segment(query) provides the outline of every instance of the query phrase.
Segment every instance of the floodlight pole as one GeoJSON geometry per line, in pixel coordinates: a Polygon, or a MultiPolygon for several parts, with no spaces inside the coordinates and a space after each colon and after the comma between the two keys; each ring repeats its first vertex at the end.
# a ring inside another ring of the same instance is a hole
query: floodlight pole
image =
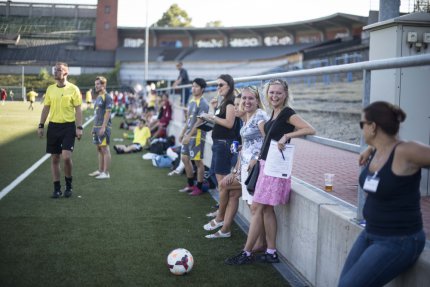
{"type": "Polygon", "coordinates": [[[21,79],[22,97],[23,101],[26,102],[26,96],[24,84],[24,71],[25,67],[23,65],[22,67],[21,79]]]}
{"type": "Polygon", "coordinates": [[[145,57],[144,76],[144,94],[146,97],[147,92],[146,88],[148,83],[148,46],[149,36],[148,17],[148,4],[149,0],[146,0],[146,19],[145,42],[145,57]]]}

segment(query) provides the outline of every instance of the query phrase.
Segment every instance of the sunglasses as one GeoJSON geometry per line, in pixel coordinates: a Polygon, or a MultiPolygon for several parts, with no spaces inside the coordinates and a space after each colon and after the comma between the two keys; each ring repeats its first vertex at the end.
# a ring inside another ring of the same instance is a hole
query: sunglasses
{"type": "Polygon", "coordinates": [[[267,84],[270,85],[279,84],[283,86],[288,90],[288,86],[287,82],[281,79],[274,79],[270,80],[267,84]]]}
{"type": "Polygon", "coordinates": [[[258,91],[258,88],[256,86],[250,85],[251,86],[247,86],[243,89],[248,89],[254,91],[258,91]]]}
{"type": "Polygon", "coordinates": [[[223,83],[218,83],[217,86],[217,88],[221,88],[225,86],[225,84],[223,83]]]}
{"type": "Polygon", "coordinates": [[[370,121],[360,121],[359,123],[360,129],[363,129],[364,125],[365,124],[369,124],[373,122],[370,121]]]}

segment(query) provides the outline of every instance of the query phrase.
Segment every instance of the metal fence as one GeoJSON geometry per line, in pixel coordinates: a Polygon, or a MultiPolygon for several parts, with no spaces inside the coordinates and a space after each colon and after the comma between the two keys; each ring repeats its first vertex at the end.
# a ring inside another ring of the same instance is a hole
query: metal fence
{"type": "MultiPolygon", "coordinates": [[[[292,78],[333,74],[340,73],[347,73],[357,71],[362,71],[363,75],[363,86],[362,107],[367,106],[370,102],[371,72],[375,70],[381,70],[398,68],[430,65],[430,54],[419,55],[397,58],[392,58],[339,65],[335,66],[321,67],[311,69],[285,72],[254,76],[234,78],[235,83],[252,82],[259,82],[264,83],[265,80],[276,78],[282,78],[287,79],[292,78]]],[[[306,136],[306,140],[358,153],[367,147],[362,139],[360,145],[352,144],[318,136],[306,136]]],[[[365,200],[364,193],[359,187],[358,196],[357,220],[362,220],[362,210],[365,200]]],[[[181,89],[190,88],[191,84],[176,87],[176,89],[181,89]]],[[[213,86],[218,83],[215,81],[209,81],[207,86],[213,86]]],[[[169,91],[174,88],[164,88],[159,91],[169,91]]]]}

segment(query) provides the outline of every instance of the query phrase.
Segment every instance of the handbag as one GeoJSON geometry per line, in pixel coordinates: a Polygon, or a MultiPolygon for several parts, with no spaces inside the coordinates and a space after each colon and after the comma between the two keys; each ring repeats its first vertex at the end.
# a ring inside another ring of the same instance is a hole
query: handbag
{"type": "Polygon", "coordinates": [[[250,195],[254,195],[256,185],[260,171],[260,164],[259,160],[261,159],[261,155],[269,137],[269,135],[277,120],[280,116],[278,116],[275,120],[274,122],[267,133],[263,143],[256,163],[252,168],[247,177],[244,183],[250,195]]]}
{"type": "Polygon", "coordinates": [[[253,195],[255,190],[256,185],[258,178],[260,170],[260,163],[258,160],[255,165],[254,165],[247,178],[245,181],[245,184],[248,191],[250,195],[253,195]]]}
{"type": "Polygon", "coordinates": [[[203,123],[199,124],[197,127],[197,128],[207,132],[212,130],[215,124],[212,122],[207,121],[203,121],[203,123]]]}

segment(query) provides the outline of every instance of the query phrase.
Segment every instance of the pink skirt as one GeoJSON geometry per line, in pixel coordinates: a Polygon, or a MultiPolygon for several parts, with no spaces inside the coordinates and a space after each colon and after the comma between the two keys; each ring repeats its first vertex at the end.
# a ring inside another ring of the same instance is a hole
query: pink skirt
{"type": "Polygon", "coordinates": [[[268,176],[264,174],[264,169],[265,161],[260,159],[260,170],[253,198],[253,201],[262,204],[274,206],[285,204],[289,202],[290,193],[291,187],[291,178],[287,179],[268,176]]]}

